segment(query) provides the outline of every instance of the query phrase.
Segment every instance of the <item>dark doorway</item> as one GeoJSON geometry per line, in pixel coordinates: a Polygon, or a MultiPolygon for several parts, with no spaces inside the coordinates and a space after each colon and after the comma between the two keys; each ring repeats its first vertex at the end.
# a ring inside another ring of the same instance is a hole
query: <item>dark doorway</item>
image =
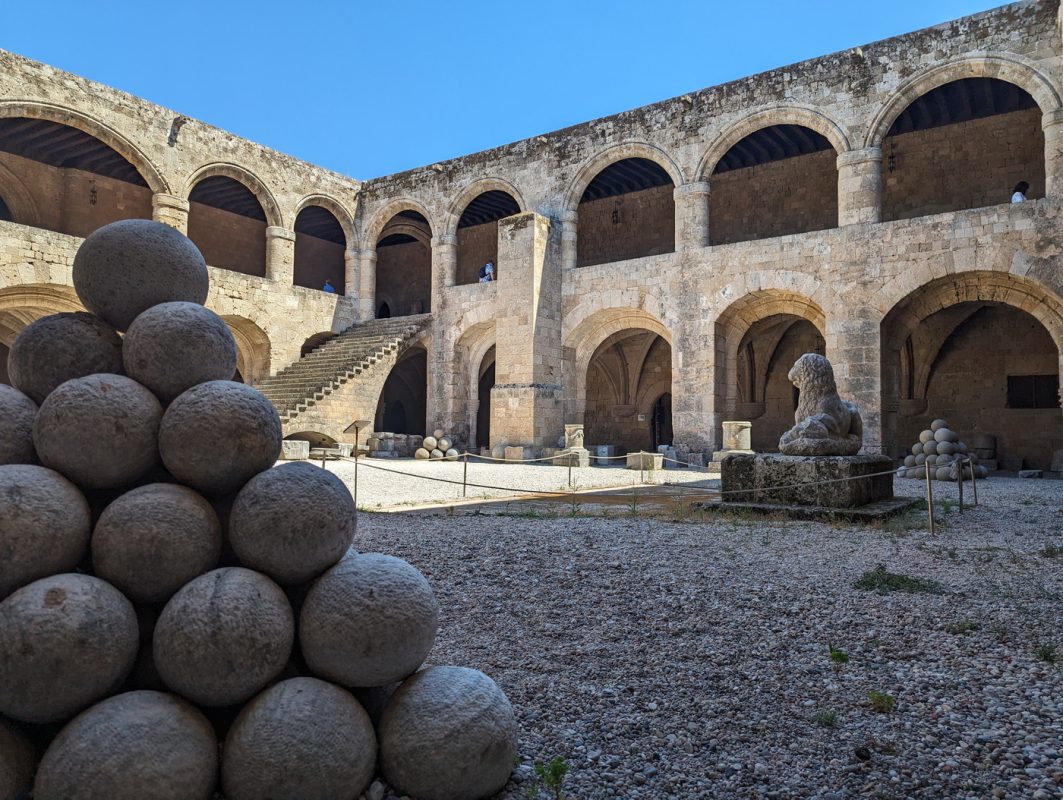
{"type": "Polygon", "coordinates": [[[651,448],[654,453],[660,445],[671,445],[673,440],[671,401],[671,394],[666,392],[659,397],[653,404],[651,414],[651,448]]]}

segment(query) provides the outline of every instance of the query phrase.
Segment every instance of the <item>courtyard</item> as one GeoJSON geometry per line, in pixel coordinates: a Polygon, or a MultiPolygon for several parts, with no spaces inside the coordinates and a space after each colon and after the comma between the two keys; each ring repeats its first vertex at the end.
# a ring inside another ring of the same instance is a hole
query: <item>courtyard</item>
{"type": "MultiPolygon", "coordinates": [[[[504,503],[409,512],[360,514],[357,549],[392,553],[413,563],[430,580],[443,611],[432,663],[463,663],[489,672],[509,696],[518,716],[520,764],[501,798],[525,798],[535,783],[533,765],[561,757],[570,768],[562,789],[570,798],[847,797],[1058,797],[1063,788],[1063,649],[1059,621],[1063,616],[1063,512],[1059,481],[994,478],[979,484],[980,506],[959,511],[955,487],[937,482],[938,532],[930,536],[922,509],[872,527],[787,521],[783,518],[680,512],[669,506],[609,507],[504,503]],[[853,586],[863,577],[882,588],[869,590],[853,586]]],[[[360,508],[384,503],[380,490],[412,500],[406,481],[389,475],[390,490],[360,466],[360,508]]],[[[489,467],[496,485],[507,485],[535,467],[489,467]]],[[[897,493],[921,496],[921,481],[896,480],[897,493]]],[[[624,470],[595,470],[618,486],[632,479],[624,470]]],[[[563,484],[565,469],[537,468],[556,477],[542,479],[563,484]]]]}

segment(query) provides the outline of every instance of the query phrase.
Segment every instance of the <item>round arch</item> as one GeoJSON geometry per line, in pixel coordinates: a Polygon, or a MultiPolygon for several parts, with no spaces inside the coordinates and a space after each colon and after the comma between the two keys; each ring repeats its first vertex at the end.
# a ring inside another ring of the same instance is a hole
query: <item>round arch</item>
{"type": "Polygon", "coordinates": [[[871,122],[864,143],[864,147],[879,147],[896,119],[910,104],[921,96],[945,84],[965,78],[995,78],[1015,85],[1029,93],[1044,114],[1058,110],[1063,106],[1059,92],[1050,78],[1036,68],[1009,55],[987,54],[978,56],[969,56],[930,68],[904,82],[883,105],[871,122]]]}
{"type": "Polygon", "coordinates": [[[271,352],[271,344],[268,336],[263,329],[246,317],[231,315],[221,315],[232,332],[237,346],[237,370],[243,378],[244,382],[251,384],[256,383],[269,375],[271,352]]]}
{"type": "Polygon", "coordinates": [[[473,200],[481,194],[491,191],[500,191],[510,195],[517,204],[521,212],[527,211],[527,205],[522,195],[515,185],[504,179],[495,177],[487,177],[474,180],[462,189],[448,208],[444,216],[441,231],[442,235],[456,235],[458,224],[465,209],[473,200]]]}
{"type": "Polygon", "coordinates": [[[336,219],[343,231],[347,244],[347,249],[351,249],[358,240],[353,217],[345,207],[336,199],[324,194],[313,194],[305,197],[297,204],[291,219],[290,229],[294,230],[296,221],[300,213],[308,207],[315,206],[323,208],[331,213],[336,219]]]}
{"type": "Polygon", "coordinates": [[[31,191],[17,175],[4,165],[0,163],[0,194],[16,222],[23,225],[38,226],[41,218],[40,211],[31,191]]]}
{"type": "Polygon", "coordinates": [[[264,182],[246,168],[227,162],[213,162],[199,167],[187,178],[183,190],[182,198],[187,200],[195,186],[204,179],[218,176],[229,178],[243,185],[255,195],[266,217],[267,226],[279,227],[283,226],[283,219],[276,201],[264,182]]]}
{"type": "Polygon", "coordinates": [[[86,311],[71,287],[47,284],[28,284],[8,287],[0,290],[0,344],[9,347],[23,328],[41,318],[52,314],[70,312],[82,312],[86,311]]]}
{"type": "Polygon", "coordinates": [[[0,101],[0,117],[24,117],[48,121],[72,127],[94,137],[111,148],[135,167],[153,193],[170,193],[170,185],[162,173],[145,153],[117,130],[94,118],[79,111],[53,104],[25,101],[0,101]]]}
{"type": "Polygon", "coordinates": [[[430,232],[434,235],[437,229],[436,225],[428,211],[421,203],[409,198],[400,198],[390,202],[374,213],[364,228],[362,241],[360,249],[364,251],[374,251],[383,230],[393,217],[403,211],[414,211],[420,214],[427,220],[430,232]]]}
{"type": "Polygon", "coordinates": [[[733,146],[755,131],[777,125],[795,125],[808,128],[824,136],[831,144],[838,156],[852,149],[849,140],[841,126],[828,116],[811,107],[794,105],[781,105],[761,109],[748,114],[733,123],[711,142],[699,164],[696,173],[696,180],[708,180],[719,162],[733,146]]]}
{"type": "Polygon", "coordinates": [[[641,158],[654,162],[668,174],[674,186],[679,187],[685,182],[682,171],[675,161],[668,153],[658,146],[642,142],[628,142],[612,146],[594,155],[578,169],[565,194],[562,208],[566,211],[576,212],[583,193],[594,178],[604,169],[616,162],[631,158],[641,158]]]}

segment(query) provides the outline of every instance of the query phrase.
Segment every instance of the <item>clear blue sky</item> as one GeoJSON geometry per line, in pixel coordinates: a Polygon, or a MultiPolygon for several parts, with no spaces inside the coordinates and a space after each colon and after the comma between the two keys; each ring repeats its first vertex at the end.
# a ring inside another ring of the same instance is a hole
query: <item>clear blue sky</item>
{"type": "Polygon", "coordinates": [[[0,14],[0,47],[118,88],[287,153],[356,178],[367,179],[496,146],[776,67],[917,29],[1000,5],[986,0],[900,0],[872,6],[859,1],[773,2],[546,0],[527,2],[370,2],[366,0],[314,0],[297,2],[202,0],[118,2],[77,0],[6,1],[0,14]]]}

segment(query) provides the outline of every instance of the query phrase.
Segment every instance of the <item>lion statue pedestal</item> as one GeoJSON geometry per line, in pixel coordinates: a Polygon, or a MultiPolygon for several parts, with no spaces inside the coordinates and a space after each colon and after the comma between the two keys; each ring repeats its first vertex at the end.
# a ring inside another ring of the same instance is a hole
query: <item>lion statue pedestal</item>
{"type": "Polygon", "coordinates": [[[830,362],[821,355],[810,353],[800,357],[787,375],[800,392],[794,427],[781,436],[778,454],[739,454],[727,456],[722,463],[722,487],[724,504],[817,507],[821,509],[854,509],[893,500],[893,460],[883,455],[857,455],[862,445],[862,422],[857,406],[839,398],[830,362]]]}

